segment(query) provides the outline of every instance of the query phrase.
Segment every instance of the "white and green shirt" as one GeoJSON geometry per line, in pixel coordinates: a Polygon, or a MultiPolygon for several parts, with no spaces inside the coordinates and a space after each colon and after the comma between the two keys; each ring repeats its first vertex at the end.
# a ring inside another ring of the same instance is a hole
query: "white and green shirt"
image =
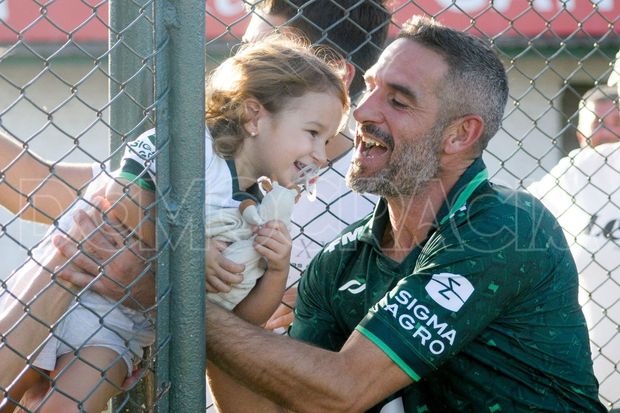
{"type": "MultiPolygon", "coordinates": [[[[237,173],[233,160],[226,160],[215,153],[213,149],[212,138],[207,128],[205,129],[205,214],[224,208],[237,208],[241,201],[250,197],[260,198],[260,192],[256,184],[246,191],[239,190],[237,173]]],[[[155,129],[143,133],[133,141],[127,144],[122,161],[119,176],[128,180],[145,189],[154,191],[156,187],[156,144],[155,129]]]]}

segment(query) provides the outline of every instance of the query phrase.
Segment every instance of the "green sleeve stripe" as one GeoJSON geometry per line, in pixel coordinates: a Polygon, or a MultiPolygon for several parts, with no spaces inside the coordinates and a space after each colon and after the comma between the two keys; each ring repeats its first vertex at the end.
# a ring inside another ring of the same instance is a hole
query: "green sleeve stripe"
{"type": "Polygon", "coordinates": [[[123,164],[122,165],[121,170],[125,172],[128,172],[137,176],[141,175],[142,174],[146,171],[146,168],[144,164],[136,161],[136,160],[129,158],[127,158],[123,160],[123,164]]]}
{"type": "Polygon", "coordinates": [[[422,378],[417,374],[389,347],[379,338],[371,332],[362,326],[358,325],[355,329],[365,336],[376,345],[383,351],[408,375],[415,381],[418,381],[422,378]]]}
{"type": "Polygon", "coordinates": [[[123,163],[121,169],[122,172],[128,173],[133,176],[142,178],[148,182],[149,184],[155,186],[151,178],[150,171],[146,169],[144,165],[130,158],[123,160],[123,163]]]}
{"type": "Polygon", "coordinates": [[[120,171],[117,176],[124,179],[128,180],[142,188],[153,192],[155,191],[155,187],[152,181],[137,176],[129,172],[120,171]]]}

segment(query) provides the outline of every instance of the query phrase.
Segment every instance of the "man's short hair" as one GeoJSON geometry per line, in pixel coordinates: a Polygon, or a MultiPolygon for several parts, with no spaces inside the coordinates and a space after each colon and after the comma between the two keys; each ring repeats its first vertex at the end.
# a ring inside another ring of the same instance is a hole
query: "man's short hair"
{"type": "Polygon", "coordinates": [[[506,72],[499,58],[487,42],[470,34],[446,27],[430,18],[422,16],[415,16],[403,25],[398,37],[411,40],[441,55],[448,66],[448,72],[436,92],[443,105],[441,122],[448,123],[462,116],[473,114],[480,116],[484,123],[484,130],[478,142],[479,153],[485,149],[489,141],[497,132],[501,125],[508,96],[508,82],[506,72]]]}
{"type": "Polygon", "coordinates": [[[324,44],[331,47],[340,53],[356,67],[356,73],[350,88],[350,95],[355,98],[364,88],[363,73],[376,62],[385,45],[390,21],[390,14],[385,5],[385,0],[360,1],[352,0],[257,0],[253,7],[257,8],[266,14],[283,17],[287,19],[286,25],[297,29],[304,33],[312,43],[324,44]]]}

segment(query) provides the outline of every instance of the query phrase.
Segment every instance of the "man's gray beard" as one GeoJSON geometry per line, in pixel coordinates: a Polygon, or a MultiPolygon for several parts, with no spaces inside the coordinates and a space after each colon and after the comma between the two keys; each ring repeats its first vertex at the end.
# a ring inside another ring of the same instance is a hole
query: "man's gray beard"
{"type": "Polygon", "coordinates": [[[438,122],[427,134],[416,140],[403,142],[398,152],[393,152],[388,167],[369,177],[363,177],[364,169],[353,161],[349,167],[346,177],[346,185],[355,192],[372,194],[387,198],[396,198],[402,196],[416,196],[426,189],[429,183],[438,176],[440,168],[439,163],[439,153],[444,127],[443,122],[438,122]]]}

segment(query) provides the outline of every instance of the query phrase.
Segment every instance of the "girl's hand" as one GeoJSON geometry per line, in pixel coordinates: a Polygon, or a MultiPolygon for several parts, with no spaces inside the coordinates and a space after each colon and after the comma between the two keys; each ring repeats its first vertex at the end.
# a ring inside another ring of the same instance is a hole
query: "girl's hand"
{"type": "Polygon", "coordinates": [[[291,238],[288,230],[284,224],[280,221],[270,221],[261,227],[256,229],[255,234],[254,248],[260,254],[267,259],[267,272],[274,272],[288,274],[292,244],[291,238]]]}
{"type": "Polygon", "coordinates": [[[231,285],[239,283],[243,280],[243,272],[246,267],[242,264],[238,264],[229,260],[222,255],[222,251],[229,245],[225,242],[209,238],[206,241],[205,257],[206,261],[206,270],[205,274],[206,286],[207,291],[212,293],[229,292],[231,289],[231,285]]]}

